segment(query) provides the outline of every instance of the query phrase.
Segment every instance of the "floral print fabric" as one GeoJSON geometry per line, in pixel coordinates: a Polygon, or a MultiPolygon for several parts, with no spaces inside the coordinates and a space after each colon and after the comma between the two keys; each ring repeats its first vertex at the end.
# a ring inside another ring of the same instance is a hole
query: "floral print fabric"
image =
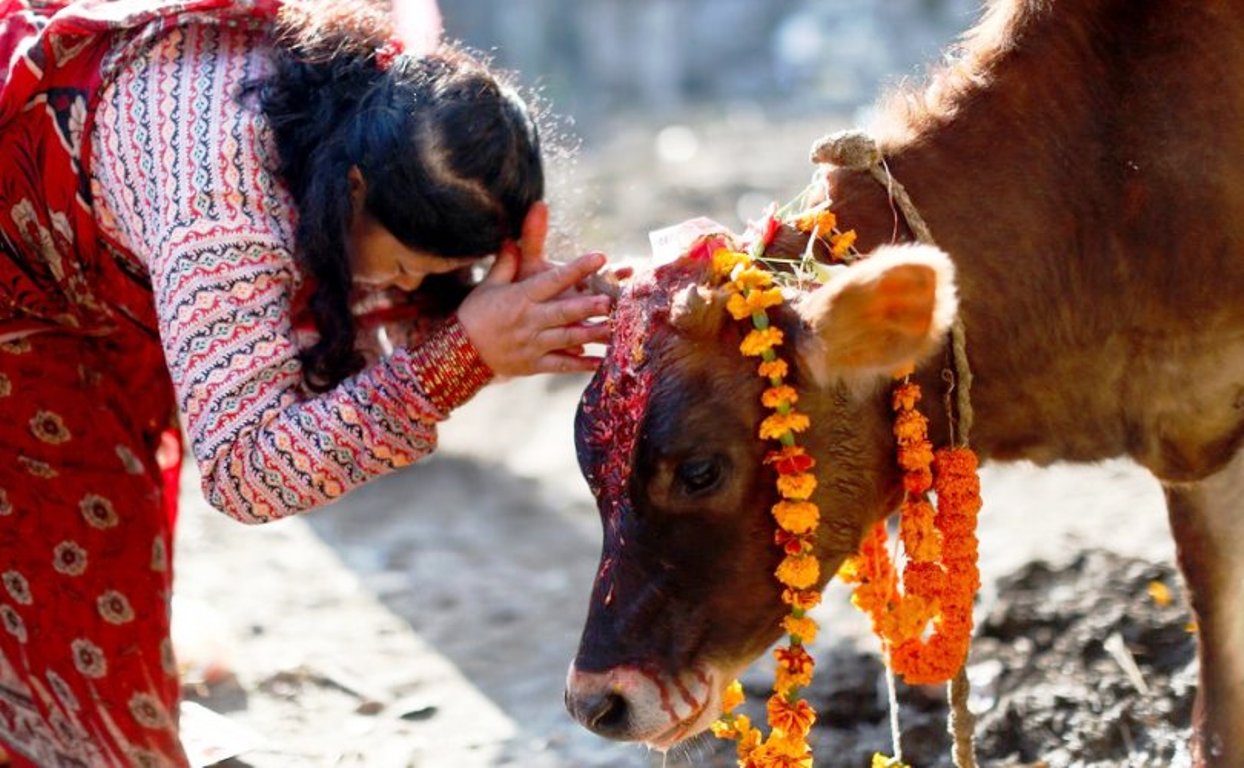
{"type": "Polygon", "coordinates": [[[272,150],[261,120],[236,97],[245,78],[260,71],[264,33],[278,4],[267,0],[0,1],[0,740],[16,766],[183,766],[176,725],[178,685],[168,633],[179,436],[175,415],[182,410],[211,503],[242,520],[259,523],[324,504],[377,475],[420,459],[435,448],[436,425],[492,376],[456,322],[450,320],[417,349],[400,348],[332,391],[314,398],[302,386],[290,306],[299,284],[291,253],[292,205],[282,187],[266,171],[272,150]],[[433,394],[428,390],[447,359],[463,374],[433,394]]]}
{"type": "Polygon", "coordinates": [[[177,672],[168,638],[172,530],[154,446],[171,420],[172,390],[144,383],[164,381],[160,356],[140,352],[152,346],[146,338],[113,336],[105,343],[84,336],[40,334],[0,344],[0,440],[6,459],[0,462],[0,699],[0,740],[17,766],[179,766],[184,763],[174,722],[178,697],[177,672]],[[130,401],[125,385],[145,393],[141,407],[130,401]]]}

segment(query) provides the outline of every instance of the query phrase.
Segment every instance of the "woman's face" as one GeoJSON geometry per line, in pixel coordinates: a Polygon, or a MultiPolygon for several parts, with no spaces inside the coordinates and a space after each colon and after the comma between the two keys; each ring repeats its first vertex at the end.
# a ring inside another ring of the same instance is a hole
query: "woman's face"
{"type": "Polygon", "coordinates": [[[444,258],[411,248],[400,241],[386,228],[365,210],[361,210],[354,217],[349,238],[350,255],[355,286],[368,290],[381,290],[395,288],[408,292],[416,290],[428,275],[448,273],[477,262],[475,257],[444,258]]]}

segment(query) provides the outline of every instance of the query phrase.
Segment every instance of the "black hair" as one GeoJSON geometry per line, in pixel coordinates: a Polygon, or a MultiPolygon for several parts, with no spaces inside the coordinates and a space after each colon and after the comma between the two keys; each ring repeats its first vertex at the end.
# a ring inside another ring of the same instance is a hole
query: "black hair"
{"type": "MultiPolygon", "coordinates": [[[[308,308],[320,338],[300,354],[308,387],[326,391],[362,367],[364,361],[355,348],[355,327],[349,305],[353,278],[346,244],[353,214],[348,173],[356,166],[366,182],[365,210],[406,246],[443,258],[495,255],[505,239],[518,239],[527,210],[545,194],[538,131],[525,102],[504,78],[461,47],[446,44],[425,56],[393,55],[391,22],[382,6],[342,1],[288,4],[275,36],[272,73],[251,86],[274,134],[280,173],[299,210],[294,256],[312,286],[308,308]]],[[[453,285],[450,312],[465,294],[457,280],[428,282],[425,291],[453,285]]]]}

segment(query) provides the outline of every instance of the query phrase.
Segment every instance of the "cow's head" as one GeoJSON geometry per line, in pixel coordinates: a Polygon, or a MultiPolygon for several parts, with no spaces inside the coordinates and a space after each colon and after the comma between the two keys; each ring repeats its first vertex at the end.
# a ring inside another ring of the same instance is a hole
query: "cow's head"
{"type": "MultiPolygon", "coordinates": [[[[779,561],[770,509],[776,499],[774,474],[762,464],[767,447],[758,437],[763,383],[755,369],[756,360],[737,351],[745,329],[726,314],[723,295],[711,286],[707,249],[702,246],[680,259],[634,278],[624,287],[614,312],[614,334],[606,359],[582,398],[575,427],[579,462],[599,505],[604,531],[603,551],[580,648],[569,673],[566,697],[569,710],[583,725],[601,735],[665,748],[704,729],[719,714],[722,688],[778,638],[784,609],[774,571],[779,561]]],[[[937,348],[956,312],[951,264],[936,248],[906,246],[880,249],[811,292],[794,293],[770,318],[787,334],[780,352],[791,364],[790,382],[800,391],[799,409],[810,414],[814,428],[799,438],[817,460],[818,490],[813,499],[823,512],[815,550],[822,564],[819,588],[857,546],[866,527],[898,506],[902,480],[895,466],[888,391],[893,371],[937,348]]]]}

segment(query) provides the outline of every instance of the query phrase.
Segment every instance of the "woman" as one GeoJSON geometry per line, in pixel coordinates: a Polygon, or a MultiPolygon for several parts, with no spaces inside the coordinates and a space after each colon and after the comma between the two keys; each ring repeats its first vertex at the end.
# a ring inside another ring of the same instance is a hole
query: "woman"
{"type": "Polygon", "coordinates": [[[480,63],[453,49],[418,57],[401,54],[383,14],[351,3],[280,4],[266,0],[83,0],[77,3],[0,0],[0,580],[0,742],[15,765],[184,766],[176,725],[178,682],[168,631],[179,409],[211,504],[244,522],[264,522],[326,504],[367,480],[418,460],[435,448],[436,426],[494,376],[591,369],[582,345],[605,340],[607,328],[586,321],[607,311],[607,298],[571,290],[604,263],[593,255],[553,269],[541,255],[547,219],[537,132],[523,102],[480,63]],[[394,337],[392,354],[376,357],[362,338],[374,328],[353,311],[386,300],[388,317],[419,315],[418,334],[394,337]],[[466,276],[485,255],[497,256],[486,276],[473,287],[466,276]]]}

